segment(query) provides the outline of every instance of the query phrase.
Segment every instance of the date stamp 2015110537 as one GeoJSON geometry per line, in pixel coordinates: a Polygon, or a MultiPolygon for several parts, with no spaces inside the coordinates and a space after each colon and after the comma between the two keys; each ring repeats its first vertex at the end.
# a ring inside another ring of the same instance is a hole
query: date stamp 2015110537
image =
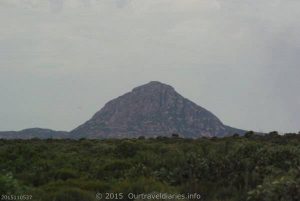
{"type": "Polygon", "coordinates": [[[9,194],[5,195],[1,195],[0,200],[3,201],[14,201],[16,200],[21,201],[32,200],[33,196],[32,195],[28,195],[22,194],[24,195],[18,195],[9,194]]]}

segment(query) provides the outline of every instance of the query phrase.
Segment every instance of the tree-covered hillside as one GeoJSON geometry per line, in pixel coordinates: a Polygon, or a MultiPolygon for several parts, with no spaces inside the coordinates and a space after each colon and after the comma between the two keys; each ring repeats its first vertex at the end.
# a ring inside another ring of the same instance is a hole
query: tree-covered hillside
{"type": "MultiPolygon", "coordinates": [[[[88,201],[97,200],[99,193],[122,193],[122,199],[126,201],[128,193],[149,193],[156,192],[176,194],[198,193],[202,196],[201,200],[216,201],[293,201],[300,200],[300,136],[293,134],[281,136],[274,133],[264,136],[260,136],[248,133],[243,137],[233,136],[220,139],[216,138],[203,138],[195,140],[178,138],[175,134],[172,138],[160,137],[153,139],[94,140],[40,140],[36,139],[30,140],[0,140],[0,193],[2,200],[9,199],[8,195],[28,195],[31,200],[56,201],[88,201]]],[[[116,198],[120,195],[114,194],[111,198],[116,198]]]]}

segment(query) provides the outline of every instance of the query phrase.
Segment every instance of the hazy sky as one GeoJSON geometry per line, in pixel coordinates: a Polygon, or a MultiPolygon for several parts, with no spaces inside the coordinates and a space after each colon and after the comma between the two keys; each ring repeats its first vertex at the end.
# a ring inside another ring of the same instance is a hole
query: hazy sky
{"type": "Polygon", "coordinates": [[[107,102],[139,85],[155,80],[170,84],[182,95],[213,112],[226,124],[240,128],[261,131],[279,130],[283,132],[300,131],[300,0],[110,0],[0,0],[0,130],[18,130],[31,127],[42,127],[60,130],[70,130],[87,120],[107,102]]]}

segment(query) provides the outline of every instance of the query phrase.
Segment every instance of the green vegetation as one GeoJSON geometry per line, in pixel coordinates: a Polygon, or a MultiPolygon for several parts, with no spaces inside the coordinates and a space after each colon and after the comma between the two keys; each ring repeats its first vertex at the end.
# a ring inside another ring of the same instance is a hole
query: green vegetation
{"type": "MultiPolygon", "coordinates": [[[[275,132],[265,136],[259,136],[249,132],[243,137],[235,136],[218,139],[214,138],[210,139],[204,138],[195,140],[189,139],[182,139],[177,136],[171,138],[161,137],[154,139],[145,139],[141,137],[137,139],[109,140],[40,140],[36,139],[30,140],[0,140],[0,195],[33,195],[33,200],[52,201],[91,201],[96,199],[96,192],[109,193],[145,193],[158,192],[174,194],[189,193],[198,193],[202,196],[201,200],[218,201],[291,201],[300,200],[300,136],[295,134],[279,135],[275,132]]],[[[126,196],[122,199],[126,200],[126,196]]]]}

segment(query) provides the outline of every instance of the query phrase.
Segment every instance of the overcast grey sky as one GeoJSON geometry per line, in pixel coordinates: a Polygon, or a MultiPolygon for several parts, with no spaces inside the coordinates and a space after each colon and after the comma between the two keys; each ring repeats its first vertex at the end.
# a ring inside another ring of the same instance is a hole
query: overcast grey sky
{"type": "Polygon", "coordinates": [[[42,127],[60,130],[70,130],[87,120],[107,102],[139,85],[156,80],[172,85],[182,95],[213,112],[226,124],[240,128],[261,131],[279,130],[283,132],[300,131],[300,0],[110,0],[0,0],[0,130],[18,130],[31,127],[42,127]]]}

